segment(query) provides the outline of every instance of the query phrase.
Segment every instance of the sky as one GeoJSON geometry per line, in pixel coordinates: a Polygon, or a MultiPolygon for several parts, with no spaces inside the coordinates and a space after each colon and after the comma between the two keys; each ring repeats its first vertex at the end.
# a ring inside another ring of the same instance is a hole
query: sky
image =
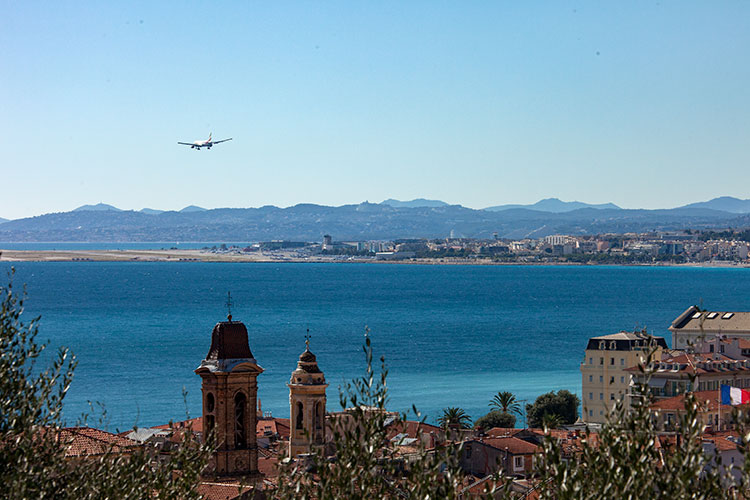
{"type": "Polygon", "coordinates": [[[750,2],[624,2],[449,2],[412,0],[407,2],[285,2],[0,2],[0,217],[11,219],[70,210],[83,204],[108,203],[123,209],[178,209],[191,204],[209,208],[313,203],[335,205],[423,197],[476,208],[508,203],[532,203],[548,196],[594,203],[613,202],[625,208],[667,208],[724,195],[750,199],[750,2]],[[176,143],[206,138],[211,131],[214,138],[234,140],[200,152],[176,143]]]}

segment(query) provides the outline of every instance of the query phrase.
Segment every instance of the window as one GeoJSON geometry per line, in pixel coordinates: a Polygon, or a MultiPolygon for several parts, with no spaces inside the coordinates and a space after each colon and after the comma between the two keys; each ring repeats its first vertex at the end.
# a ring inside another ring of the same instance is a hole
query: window
{"type": "Polygon", "coordinates": [[[610,395],[610,400],[613,401],[615,400],[615,395],[616,394],[612,393],[610,395]]]}
{"type": "Polygon", "coordinates": [[[722,319],[729,319],[735,314],[731,312],[728,312],[722,315],[722,319]]]}
{"type": "Polygon", "coordinates": [[[708,319],[713,319],[717,317],[718,315],[718,313],[716,312],[711,312],[705,317],[708,319]]]}
{"type": "Polygon", "coordinates": [[[214,397],[212,393],[208,393],[206,397],[206,411],[210,413],[211,412],[213,412],[215,406],[215,402],[214,397]]]}
{"type": "Polygon", "coordinates": [[[590,357],[589,360],[589,364],[593,364],[594,363],[593,361],[593,357],[590,357]]]}
{"type": "Polygon", "coordinates": [[[603,383],[603,376],[600,375],[599,378],[599,382],[602,383],[603,383]]]}
{"type": "Polygon", "coordinates": [[[470,460],[472,452],[471,445],[467,445],[465,452],[465,458],[470,460]]]}
{"type": "Polygon", "coordinates": [[[593,375],[589,375],[589,382],[593,382],[593,375]]]}
{"type": "Polygon", "coordinates": [[[625,382],[625,377],[623,376],[620,377],[620,381],[623,385],[625,382]]]}
{"type": "Polygon", "coordinates": [[[592,417],[593,417],[593,410],[589,410],[589,416],[592,417]]]}
{"type": "Polygon", "coordinates": [[[610,344],[610,350],[616,350],[616,341],[611,341],[610,344]]]}
{"type": "Polygon", "coordinates": [[[524,457],[522,456],[518,456],[514,457],[514,468],[517,469],[523,469],[524,465],[524,457]]]}
{"type": "Polygon", "coordinates": [[[599,395],[599,399],[602,400],[603,400],[603,393],[600,393],[599,395]]]}
{"type": "Polygon", "coordinates": [[[593,401],[593,394],[591,391],[589,394],[589,399],[592,399],[593,401]]]}
{"type": "Polygon", "coordinates": [[[303,429],[303,405],[301,402],[297,402],[296,426],[296,429],[301,430],[303,429]]]}
{"type": "Polygon", "coordinates": [[[615,378],[616,377],[612,376],[611,375],[609,383],[612,384],[616,383],[615,382],[615,378]]]}
{"type": "Polygon", "coordinates": [[[625,359],[624,358],[620,358],[620,365],[623,366],[624,366],[625,362],[625,359]]]}
{"type": "Polygon", "coordinates": [[[602,357],[600,357],[600,365],[603,365],[604,363],[604,358],[602,357]]]}
{"type": "Polygon", "coordinates": [[[611,358],[610,359],[610,365],[614,365],[615,363],[615,358],[613,357],[611,358]]]}
{"type": "Polygon", "coordinates": [[[246,408],[246,399],[244,394],[241,392],[236,395],[234,400],[235,412],[235,449],[245,449],[247,446],[245,422],[246,408]]]}
{"type": "Polygon", "coordinates": [[[602,340],[602,341],[599,342],[599,350],[605,350],[606,348],[606,342],[602,340]]]}

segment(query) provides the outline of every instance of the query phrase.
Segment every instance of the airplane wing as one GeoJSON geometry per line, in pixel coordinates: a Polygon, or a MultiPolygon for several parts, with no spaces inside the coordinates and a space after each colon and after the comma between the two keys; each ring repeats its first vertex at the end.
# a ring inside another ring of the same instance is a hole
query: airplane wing
{"type": "Polygon", "coordinates": [[[226,139],[217,141],[213,141],[213,144],[216,144],[232,140],[232,138],[230,138],[226,139]]]}
{"type": "Polygon", "coordinates": [[[194,144],[192,143],[178,142],[178,144],[185,145],[193,146],[194,144]]]}

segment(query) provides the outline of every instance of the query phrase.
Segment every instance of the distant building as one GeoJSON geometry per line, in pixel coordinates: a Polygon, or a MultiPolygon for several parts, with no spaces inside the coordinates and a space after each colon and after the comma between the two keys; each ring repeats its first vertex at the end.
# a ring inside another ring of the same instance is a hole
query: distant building
{"type": "Polygon", "coordinates": [[[750,339],[750,312],[702,311],[696,306],[691,306],[673,321],[669,329],[672,333],[672,347],[683,349],[695,344],[700,340],[706,340],[718,335],[730,337],[750,339]]]}
{"type": "Polygon", "coordinates": [[[326,233],[323,237],[322,248],[324,250],[328,249],[332,247],[332,236],[326,233]]]}
{"type": "Polygon", "coordinates": [[[626,370],[643,362],[651,349],[656,349],[656,356],[660,357],[661,349],[668,349],[664,338],[651,336],[643,332],[623,332],[592,338],[588,341],[584,359],[580,367],[582,375],[582,393],[583,421],[589,423],[604,423],[617,402],[627,397],[631,380],[631,373],[626,370]]]}

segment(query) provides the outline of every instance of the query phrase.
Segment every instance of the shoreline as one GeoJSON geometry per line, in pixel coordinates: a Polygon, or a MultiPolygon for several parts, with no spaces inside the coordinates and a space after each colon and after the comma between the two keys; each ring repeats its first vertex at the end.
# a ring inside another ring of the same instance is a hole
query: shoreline
{"type": "Polygon", "coordinates": [[[249,254],[217,253],[194,249],[178,250],[7,250],[0,248],[0,262],[210,262],[261,263],[335,263],[339,264],[356,263],[379,264],[420,265],[449,265],[504,266],[616,266],[639,267],[684,267],[707,268],[750,268],[750,263],[734,262],[716,262],[684,263],[678,264],[665,262],[649,263],[603,263],[555,262],[497,262],[487,259],[467,259],[455,258],[388,260],[377,260],[370,258],[316,255],[309,257],[298,257],[285,252],[268,253],[260,252],[249,254]]]}

